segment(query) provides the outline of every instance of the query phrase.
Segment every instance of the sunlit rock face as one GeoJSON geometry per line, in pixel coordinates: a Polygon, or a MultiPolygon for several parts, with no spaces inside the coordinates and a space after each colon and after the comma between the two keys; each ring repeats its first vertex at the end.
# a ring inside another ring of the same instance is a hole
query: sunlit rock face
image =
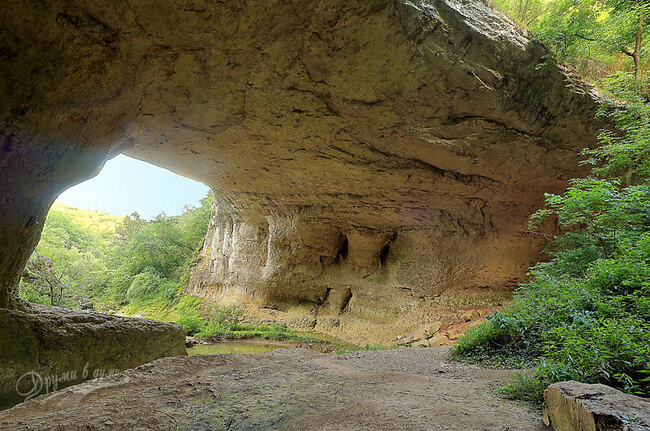
{"type": "Polygon", "coordinates": [[[590,90],[547,59],[547,52],[480,1],[425,0],[207,1],[162,2],[151,0],[52,1],[10,0],[2,8],[4,26],[0,35],[0,118],[2,129],[0,150],[0,222],[0,306],[8,306],[23,266],[37,241],[47,209],[61,190],[92,175],[108,156],[123,152],[209,184],[218,196],[202,256],[193,273],[190,288],[195,293],[228,299],[254,299],[270,304],[314,301],[336,310],[401,310],[446,296],[464,296],[511,287],[538,254],[541,242],[525,233],[526,218],[539,204],[544,191],[561,191],[566,179],[577,174],[578,150],[595,142],[594,103],[590,90]]]}

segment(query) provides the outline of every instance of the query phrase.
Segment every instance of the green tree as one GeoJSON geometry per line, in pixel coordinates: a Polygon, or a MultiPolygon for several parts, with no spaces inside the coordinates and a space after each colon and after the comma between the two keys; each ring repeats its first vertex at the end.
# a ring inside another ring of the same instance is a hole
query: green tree
{"type": "MultiPolygon", "coordinates": [[[[105,260],[109,245],[107,232],[103,229],[97,229],[98,212],[79,210],[55,204],[47,217],[41,239],[28,266],[27,276],[23,278],[23,297],[40,302],[46,302],[42,297],[43,289],[49,285],[48,302],[54,305],[76,306],[86,298],[98,294],[105,287],[107,280],[105,260]],[[51,264],[43,265],[47,261],[51,261],[51,264]]],[[[108,231],[112,229],[110,221],[114,222],[115,218],[109,216],[100,222],[109,224],[108,231]]]]}
{"type": "Polygon", "coordinates": [[[506,11],[511,18],[519,25],[523,27],[528,27],[532,24],[544,14],[546,3],[544,0],[495,0],[494,5],[499,9],[506,11]]]}
{"type": "Polygon", "coordinates": [[[36,302],[75,307],[85,303],[88,297],[98,302],[113,301],[122,303],[159,300],[170,301],[174,299],[187,275],[195,254],[202,244],[207,228],[212,202],[212,195],[208,194],[197,207],[186,206],[182,215],[171,217],[161,214],[152,220],[144,220],[136,213],[121,218],[94,211],[81,210],[55,204],[48,215],[42,236],[22,281],[22,294],[25,299],[36,302]]]}
{"type": "Polygon", "coordinates": [[[108,289],[115,300],[124,302],[157,297],[172,298],[184,280],[194,256],[202,244],[207,228],[213,199],[210,192],[200,203],[198,207],[186,206],[182,215],[170,217],[162,213],[150,221],[142,220],[137,213],[123,219],[122,224],[117,227],[111,253],[110,266],[112,274],[111,283],[108,289]],[[132,284],[140,274],[146,274],[138,279],[136,285],[132,284]],[[153,286],[157,286],[157,295],[154,290],[153,286]],[[147,288],[141,288],[146,284],[147,288]]]}
{"type": "Polygon", "coordinates": [[[618,55],[629,57],[635,76],[639,79],[644,69],[643,54],[648,48],[644,37],[647,21],[650,16],[650,0],[495,0],[495,6],[501,9],[519,24],[530,29],[534,36],[551,48],[561,61],[569,62],[583,73],[599,80],[616,68],[619,61],[618,55]]]}

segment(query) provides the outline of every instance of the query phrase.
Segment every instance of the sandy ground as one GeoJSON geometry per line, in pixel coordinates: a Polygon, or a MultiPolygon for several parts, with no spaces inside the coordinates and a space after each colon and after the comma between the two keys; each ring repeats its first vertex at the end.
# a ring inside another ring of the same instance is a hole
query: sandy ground
{"type": "Polygon", "coordinates": [[[513,431],[544,430],[540,414],[519,403],[501,399],[489,389],[511,373],[503,370],[489,370],[448,360],[447,347],[356,352],[342,355],[327,354],[301,349],[279,349],[268,353],[253,355],[232,354],[165,358],[113,376],[84,383],[53,394],[42,396],[0,413],[0,430],[261,430],[509,430],[513,431]]]}
{"type": "MultiPolygon", "coordinates": [[[[348,313],[332,313],[312,304],[301,304],[282,310],[260,307],[250,304],[243,307],[244,314],[243,323],[250,324],[266,324],[279,323],[298,331],[326,334],[337,339],[359,345],[371,344],[389,346],[394,345],[398,337],[402,337],[422,326],[438,321],[443,323],[442,333],[450,332],[449,335],[463,333],[470,327],[484,322],[487,315],[500,308],[508,300],[501,294],[482,299],[485,304],[466,307],[448,301],[446,306],[438,305],[423,306],[415,310],[409,310],[398,315],[379,312],[375,315],[348,313]],[[464,313],[474,310],[478,315],[468,321],[461,318],[464,313]]],[[[481,298],[477,292],[467,290],[466,296],[479,303],[481,298]]],[[[206,314],[208,317],[211,309],[208,305],[206,314]]]]}

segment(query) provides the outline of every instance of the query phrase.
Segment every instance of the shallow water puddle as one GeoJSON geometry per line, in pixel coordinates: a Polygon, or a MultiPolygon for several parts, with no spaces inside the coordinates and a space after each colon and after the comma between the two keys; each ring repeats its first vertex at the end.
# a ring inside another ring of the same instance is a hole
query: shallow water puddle
{"type": "Polygon", "coordinates": [[[199,355],[222,354],[232,353],[249,354],[255,354],[262,353],[274,350],[278,348],[284,348],[289,347],[286,345],[270,343],[250,342],[221,342],[212,344],[196,345],[186,350],[189,355],[199,355]]]}

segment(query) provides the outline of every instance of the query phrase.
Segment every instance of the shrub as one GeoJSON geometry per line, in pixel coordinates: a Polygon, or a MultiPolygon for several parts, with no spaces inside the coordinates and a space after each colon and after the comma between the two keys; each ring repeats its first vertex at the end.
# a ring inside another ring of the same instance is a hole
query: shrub
{"type": "Polygon", "coordinates": [[[178,296],[180,287],[179,283],[169,280],[165,280],[160,286],[157,293],[157,296],[162,299],[166,300],[170,302],[174,300],[178,296]]]}
{"type": "Polygon", "coordinates": [[[537,361],[535,377],[521,378],[510,386],[510,393],[539,400],[542,388],[549,382],[571,379],[590,383],[601,382],[635,394],[650,396],[650,249],[650,103],[643,92],[650,82],[626,80],[624,75],[617,75],[613,81],[613,95],[620,99],[609,105],[612,118],[622,133],[602,132],[602,147],[587,152],[596,166],[589,178],[573,180],[564,195],[546,195],[546,208],[537,212],[532,218],[533,227],[553,216],[564,233],[555,237],[546,250],[553,260],[535,266],[531,271],[531,281],[520,288],[511,304],[491,316],[487,322],[469,331],[456,347],[456,355],[473,359],[512,357],[513,350],[537,361]]]}
{"type": "Polygon", "coordinates": [[[179,318],[176,323],[182,327],[184,331],[187,335],[194,335],[199,332],[205,323],[199,316],[195,315],[186,315],[179,318]]]}
{"type": "Polygon", "coordinates": [[[226,338],[230,332],[230,328],[217,321],[209,321],[202,326],[200,331],[195,335],[200,338],[208,339],[216,337],[222,337],[226,338]]]}
{"type": "Polygon", "coordinates": [[[499,389],[499,392],[509,399],[519,399],[537,404],[541,404],[543,401],[543,392],[549,383],[547,380],[541,379],[539,377],[535,372],[526,371],[522,371],[514,374],[509,383],[503,387],[499,389]]]}
{"type": "Polygon", "coordinates": [[[241,320],[243,314],[243,310],[240,306],[232,305],[228,306],[214,305],[209,308],[205,309],[203,314],[207,320],[225,327],[232,327],[238,324],[241,320]]]}
{"type": "Polygon", "coordinates": [[[151,269],[145,269],[144,271],[134,276],[130,286],[127,291],[127,297],[129,300],[138,299],[144,299],[150,297],[153,293],[157,292],[159,288],[163,283],[163,279],[151,269]]]}

